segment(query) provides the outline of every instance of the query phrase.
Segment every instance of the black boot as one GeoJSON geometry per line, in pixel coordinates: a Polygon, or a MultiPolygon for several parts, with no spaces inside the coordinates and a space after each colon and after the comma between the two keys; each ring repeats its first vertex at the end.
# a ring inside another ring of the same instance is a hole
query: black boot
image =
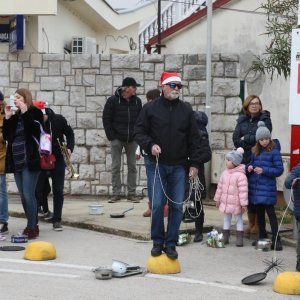
{"type": "Polygon", "coordinates": [[[203,239],[203,225],[204,221],[202,216],[200,214],[200,216],[196,218],[195,222],[195,226],[196,230],[195,233],[194,242],[201,242],[203,239]]]}
{"type": "Polygon", "coordinates": [[[282,251],[283,249],[280,237],[278,235],[277,240],[277,242],[276,239],[276,237],[273,237],[272,239],[271,250],[274,250],[274,247],[276,251],[282,251]],[[276,243],[275,245],[275,240],[276,242],[276,243]]]}

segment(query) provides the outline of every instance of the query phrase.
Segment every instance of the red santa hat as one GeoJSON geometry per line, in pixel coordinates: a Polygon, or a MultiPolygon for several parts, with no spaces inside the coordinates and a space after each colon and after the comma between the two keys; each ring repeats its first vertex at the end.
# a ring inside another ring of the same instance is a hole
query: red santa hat
{"type": "Polygon", "coordinates": [[[181,80],[180,76],[176,73],[163,72],[161,76],[161,79],[160,80],[162,85],[164,85],[171,82],[181,82],[181,80]]]}
{"type": "Polygon", "coordinates": [[[45,108],[46,108],[47,103],[41,100],[34,100],[32,101],[34,105],[35,106],[40,109],[43,113],[44,114],[46,114],[45,108]]]}

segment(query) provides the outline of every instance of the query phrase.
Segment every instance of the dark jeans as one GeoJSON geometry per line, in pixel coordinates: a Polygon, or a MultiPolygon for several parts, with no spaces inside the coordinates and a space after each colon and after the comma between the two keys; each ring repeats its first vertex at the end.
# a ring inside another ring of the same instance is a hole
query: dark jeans
{"type": "Polygon", "coordinates": [[[168,246],[176,246],[178,239],[179,229],[183,215],[183,210],[182,210],[184,198],[186,173],[184,166],[180,165],[171,165],[173,166],[159,164],[159,170],[161,181],[160,180],[158,172],[156,169],[156,162],[150,161],[148,167],[150,183],[152,181],[154,185],[152,197],[152,207],[151,238],[154,244],[158,244],[168,246]],[[164,219],[164,207],[166,203],[166,198],[163,189],[171,200],[168,202],[169,208],[167,231],[165,236],[164,219]]]}
{"type": "Polygon", "coordinates": [[[48,171],[44,170],[42,170],[39,175],[35,193],[38,207],[42,207],[43,212],[46,213],[49,211],[48,202],[48,196],[51,191],[51,187],[49,181],[48,171]]]}
{"type": "Polygon", "coordinates": [[[147,187],[148,197],[150,202],[152,201],[153,185],[153,179],[150,175],[151,164],[151,160],[149,159],[148,155],[145,155],[144,158],[144,162],[146,171],[147,181],[147,187]]]}
{"type": "Polygon", "coordinates": [[[297,236],[296,253],[297,251],[297,262],[300,262],[300,221],[296,220],[297,236]]]}
{"type": "MultiPolygon", "coordinates": [[[[268,205],[258,204],[260,205],[255,205],[256,213],[257,211],[259,230],[259,239],[263,239],[267,237],[266,227],[265,216],[265,212],[267,213],[269,220],[271,228],[272,236],[272,241],[275,242],[276,237],[278,230],[278,225],[277,218],[275,212],[274,205],[268,205]]],[[[280,239],[279,237],[278,235],[278,239],[280,239]]]]}
{"type": "Polygon", "coordinates": [[[63,158],[62,156],[57,158],[56,162],[55,169],[50,171],[50,175],[52,179],[53,204],[53,223],[57,222],[61,222],[62,215],[62,211],[64,199],[64,190],[65,168],[65,163],[63,158]]]}

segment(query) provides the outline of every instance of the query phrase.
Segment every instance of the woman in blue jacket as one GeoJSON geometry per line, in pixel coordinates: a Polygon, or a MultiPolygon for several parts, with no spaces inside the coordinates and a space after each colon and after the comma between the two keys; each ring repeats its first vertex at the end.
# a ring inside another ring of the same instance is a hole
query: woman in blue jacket
{"type": "Polygon", "coordinates": [[[271,134],[268,128],[266,127],[264,122],[260,121],[258,124],[258,128],[256,132],[256,144],[253,149],[250,162],[247,166],[249,190],[249,202],[255,206],[257,212],[259,229],[259,239],[263,239],[267,237],[265,218],[265,211],[267,213],[270,223],[272,234],[272,251],[275,247],[276,251],[282,250],[282,246],[279,235],[278,235],[276,243],[276,237],[278,233],[278,224],[274,207],[277,200],[277,194],[276,177],[279,177],[283,172],[283,164],[280,152],[280,144],[278,140],[271,140],[271,134]]]}
{"type": "MultiPolygon", "coordinates": [[[[251,148],[255,145],[256,141],[256,135],[257,125],[259,121],[263,121],[268,129],[272,132],[272,124],[270,114],[270,112],[266,110],[263,110],[263,106],[260,98],[256,95],[248,95],[243,104],[243,114],[241,114],[237,120],[237,122],[232,138],[235,148],[243,147],[244,151],[243,159],[242,163],[247,164],[249,163],[251,156],[251,148]]],[[[254,207],[249,202],[248,209],[248,228],[245,229],[244,234],[258,234],[258,226],[257,215],[254,207]]]]}

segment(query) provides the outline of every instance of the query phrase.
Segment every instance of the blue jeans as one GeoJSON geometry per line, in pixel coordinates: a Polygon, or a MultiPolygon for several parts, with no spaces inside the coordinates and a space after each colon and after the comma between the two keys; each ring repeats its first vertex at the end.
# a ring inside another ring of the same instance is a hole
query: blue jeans
{"type": "Polygon", "coordinates": [[[6,183],[6,175],[4,174],[2,175],[0,175],[0,222],[3,223],[7,223],[8,221],[9,216],[8,215],[8,201],[6,183]]]}
{"type": "Polygon", "coordinates": [[[159,171],[162,183],[160,181],[158,171],[156,168],[156,163],[151,160],[148,166],[149,182],[154,184],[154,191],[152,186],[149,188],[153,190],[152,199],[152,211],[151,234],[151,238],[154,244],[158,244],[168,246],[176,246],[178,239],[179,229],[183,216],[183,205],[185,190],[186,171],[184,166],[180,165],[171,165],[173,166],[159,164],[159,171]],[[168,202],[169,209],[167,231],[165,236],[164,219],[164,208],[167,199],[163,191],[164,188],[167,196],[172,200],[168,202]]]}
{"type": "Polygon", "coordinates": [[[40,171],[30,171],[27,167],[20,172],[14,173],[16,183],[21,199],[23,207],[27,220],[27,227],[32,230],[37,224],[37,201],[35,195],[35,191],[38,178],[40,171]]]}

